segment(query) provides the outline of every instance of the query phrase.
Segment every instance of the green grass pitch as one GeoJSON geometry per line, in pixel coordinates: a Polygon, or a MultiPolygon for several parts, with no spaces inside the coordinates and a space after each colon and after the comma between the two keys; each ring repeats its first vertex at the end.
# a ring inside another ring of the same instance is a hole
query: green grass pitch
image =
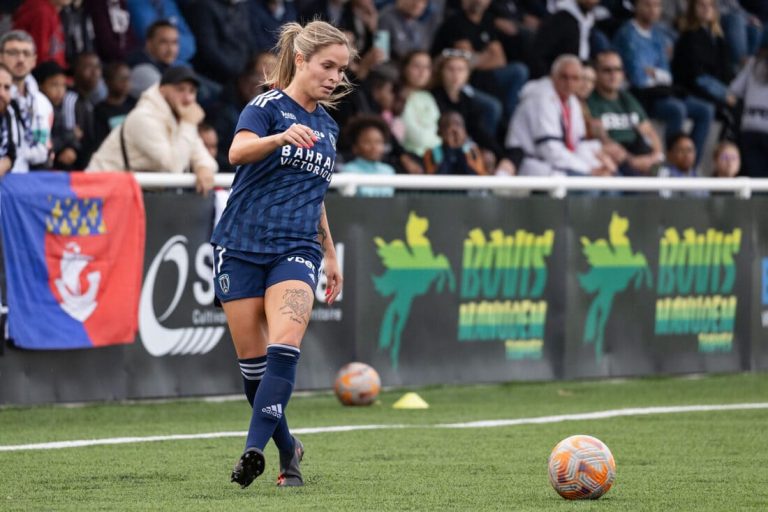
{"type": "MultiPolygon", "coordinates": [[[[307,486],[299,489],[276,489],[277,455],[272,444],[267,448],[267,472],[244,491],[229,482],[229,474],[244,445],[241,438],[197,439],[45,450],[0,451],[0,511],[168,510],[173,511],[322,511],[488,510],[619,511],[737,511],[768,510],[768,409],[667,414],[503,427],[459,429],[435,428],[435,424],[579,413],[630,407],[768,402],[768,374],[744,374],[706,377],[512,384],[493,386],[437,387],[416,390],[431,406],[426,410],[393,410],[391,406],[405,391],[384,392],[375,406],[345,409],[329,394],[294,397],[287,412],[292,428],[371,424],[408,426],[404,428],[303,434],[307,452],[303,466],[307,486]],[[598,501],[566,502],[551,489],[547,477],[547,456],[557,441],[572,434],[591,434],[609,445],[617,461],[617,480],[612,490],[598,501]]],[[[244,401],[221,402],[188,400],[163,403],[102,404],[77,407],[0,408],[0,446],[82,439],[237,431],[246,430],[250,411],[244,401]]]]}

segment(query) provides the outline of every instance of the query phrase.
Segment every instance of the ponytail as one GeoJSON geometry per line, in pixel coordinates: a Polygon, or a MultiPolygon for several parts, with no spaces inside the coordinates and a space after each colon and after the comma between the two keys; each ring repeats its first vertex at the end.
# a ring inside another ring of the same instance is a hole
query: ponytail
{"type": "Polygon", "coordinates": [[[302,32],[303,28],[299,23],[291,22],[283,25],[281,29],[279,39],[276,46],[277,52],[277,63],[272,72],[266,79],[266,86],[284,89],[289,85],[295,74],[295,59],[296,51],[295,44],[297,36],[302,32]]]}
{"type": "MultiPolygon", "coordinates": [[[[285,89],[292,81],[296,74],[295,58],[296,54],[302,54],[307,61],[316,53],[323,48],[335,44],[345,45],[349,51],[351,59],[357,58],[357,51],[351,47],[347,38],[342,31],[326,22],[315,20],[302,27],[299,23],[293,22],[287,23],[282,26],[276,47],[277,63],[274,69],[266,79],[265,84],[271,88],[285,89]]],[[[352,92],[352,85],[345,75],[339,83],[336,92],[327,100],[318,102],[325,107],[334,107],[342,97],[352,92]]]]}

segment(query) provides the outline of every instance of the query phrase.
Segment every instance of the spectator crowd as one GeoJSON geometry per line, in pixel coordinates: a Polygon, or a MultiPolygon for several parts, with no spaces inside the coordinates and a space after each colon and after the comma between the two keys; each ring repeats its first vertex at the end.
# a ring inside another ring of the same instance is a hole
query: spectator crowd
{"type": "MultiPolygon", "coordinates": [[[[241,108],[266,90],[263,83],[277,61],[272,51],[282,23],[323,19],[343,29],[360,54],[347,71],[356,88],[331,113],[342,129],[337,166],[340,171],[373,174],[433,174],[697,177],[768,176],[768,30],[768,0],[26,0],[0,2],[0,174],[38,170],[93,171],[126,170],[195,173],[198,192],[211,190],[214,173],[233,171],[226,158],[241,108]]],[[[362,195],[392,195],[392,189],[362,187],[362,195]]]]}

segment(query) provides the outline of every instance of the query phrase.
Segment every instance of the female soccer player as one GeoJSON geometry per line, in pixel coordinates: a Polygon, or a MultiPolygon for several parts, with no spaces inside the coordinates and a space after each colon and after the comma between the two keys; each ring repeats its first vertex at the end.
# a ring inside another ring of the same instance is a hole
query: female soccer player
{"type": "Polygon", "coordinates": [[[341,291],[342,281],[323,201],[334,169],[339,128],[324,109],[350,90],[345,71],[354,53],[342,31],[324,22],[314,21],[303,27],[293,22],[283,26],[278,44],[278,63],[266,82],[272,89],[254,98],[242,111],[229,153],[230,163],[238,166],[227,205],[213,235],[216,296],[223,306],[239,360],[246,395],[253,409],[245,450],[233,471],[230,479],[245,488],[265,470],[263,450],[271,437],[280,452],[279,486],[303,486],[299,464],[304,454],[303,444],[290,434],[284,413],[293,389],[301,341],[309,321],[321,257],[327,277],[326,301],[331,304],[341,291]]]}

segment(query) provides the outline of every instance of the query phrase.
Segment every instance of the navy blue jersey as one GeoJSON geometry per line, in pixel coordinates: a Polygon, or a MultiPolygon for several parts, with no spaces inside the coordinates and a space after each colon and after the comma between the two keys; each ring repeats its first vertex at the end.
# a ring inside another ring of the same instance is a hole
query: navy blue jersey
{"type": "Polygon", "coordinates": [[[279,89],[274,89],[253,99],[242,111],[236,131],[247,130],[263,137],[283,132],[295,123],[310,126],[318,139],[310,150],[286,144],[259,161],[237,167],[230,197],[220,220],[213,233],[212,243],[230,249],[267,255],[282,254],[297,249],[306,249],[319,254],[320,250],[317,233],[322,203],[333,173],[336,154],[336,142],[339,132],[337,124],[320,105],[310,113],[279,89]]]}

